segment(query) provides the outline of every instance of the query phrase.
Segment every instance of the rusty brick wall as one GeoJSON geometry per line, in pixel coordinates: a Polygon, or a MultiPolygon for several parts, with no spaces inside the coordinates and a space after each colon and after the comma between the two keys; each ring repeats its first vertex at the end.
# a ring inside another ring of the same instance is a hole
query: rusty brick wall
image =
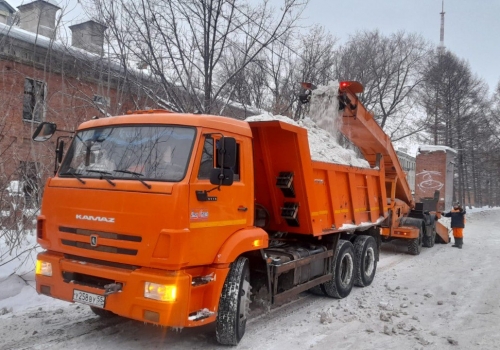
{"type": "MultiPolygon", "coordinates": [[[[54,153],[57,134],[48,142],[41,143],[33,142],[31,137],[38,124],[23,120],[23,98],[25,77],[46,82],[46,105],[44,121],[57,122],[58,128],[72,130],[82,122],[90,119],[94,116],[104,116],[95,107],[92,101],[93,95],[102,95],[98,92],[103,90],[95,83],[87,82],[76,78],[46,71],[12,61],[0,60],[0,173],[7,178],[11,178],[18,168],[20,161],[38,161],[44,163],[46,168],[53,169],[54,163],[54,153]]],[[[117,92],[111,88],[105,95],[110,97],[110,106],[116,106],[117,92]]],[[[134,109],[132,105],[123,102],[121,106],[122,114],[128,109],[134,109]]]]}

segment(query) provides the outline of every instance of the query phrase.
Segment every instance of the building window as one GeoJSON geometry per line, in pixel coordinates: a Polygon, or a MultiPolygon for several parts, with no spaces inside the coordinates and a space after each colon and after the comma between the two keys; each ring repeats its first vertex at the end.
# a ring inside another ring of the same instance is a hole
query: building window
{"type": "Polygon", "coordinates": [[[106,97],[98,95],[94,95],[93,98],[93,102],[98,105],[104,106],[105,107],[109,107],[110,105],[110,101],[109,97],[106,97]]]}
{"type": "Polygon", "coordinates": [[[46,93],[46,85],[44,82],[35,80],[34,79],[26,78],[24,84],[23,111],[23,120],[36,122],[40,122],[43,120],[44,114],[45,97],[46,93]]]}

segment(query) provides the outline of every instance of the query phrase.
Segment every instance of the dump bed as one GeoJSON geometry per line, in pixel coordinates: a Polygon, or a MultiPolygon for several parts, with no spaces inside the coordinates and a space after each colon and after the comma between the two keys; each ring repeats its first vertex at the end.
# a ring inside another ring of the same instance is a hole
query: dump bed
{"type": "Polygon", "coordinates": [[[386,196],[385,178],[383,166],[379,169],[358,168],[344,165],[313,161],[311,157],[306,129],[279,121],[249,122],[254,139],[255,199],[257,208],[265,208],[269,213],[270,219],[266,228],[271,231],[279,231],[303,234],[312,234],[316,236],[353,229],[360,226],[370,226],[379,222],[388,215],[386,196]]]}

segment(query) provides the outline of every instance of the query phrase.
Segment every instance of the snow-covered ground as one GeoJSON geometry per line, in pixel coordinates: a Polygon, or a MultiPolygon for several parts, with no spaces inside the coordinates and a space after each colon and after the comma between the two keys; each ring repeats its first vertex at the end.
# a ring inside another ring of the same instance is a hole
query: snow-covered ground
{"type": "MultiPolygon", "coordinates": [[[[371,286],[364,288],[355,288],[347,299],[337,300],[305,293],[297,300],[253,317],[247,324],[247,332],[237,349],[285,349],[289,350],[318,349],[500,349],[500,297],[500,276],[497,268],[500,264],[500,237],[497,230],[500,225],[500,209],[482,209],[468,210],[463,250],[452,248],[450,244],[424,248],[419,256],[406,255],[406,242],[384,243],[375,280],[371,286]]],[[[0,349],[228,349],[216,344],[213,325],[178,332],[121,318],[101,319],[93,315],[86,305],[71,304],[36,295],[33,285],[34,256],[30,255],[2,266],[8,260],[3,254],[0,269],[0,320],[0,349]],[[12,274],[16,270],[22,277],[12,274]]],[[[29,247],[34,244],[34,237],[29,234],[24,246],[29,247]]],[[[2,253],[7,247],[1,245],[2,253]]]]}

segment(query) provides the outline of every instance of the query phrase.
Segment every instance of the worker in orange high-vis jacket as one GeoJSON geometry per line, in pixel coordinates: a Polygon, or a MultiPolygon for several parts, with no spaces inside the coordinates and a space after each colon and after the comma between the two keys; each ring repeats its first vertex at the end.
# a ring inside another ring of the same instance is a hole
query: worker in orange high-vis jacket
{"type": "Polygon", "coordinates": [[[463,241],[463,232],[465,225],[465,217],[466,211],[461,206],[459,202],[455,202],[453,208],[449,213],[442,213],[446,217],[451,217],[451,227],[453,231],[453,234],[455,242],[456,243],[452,246],[462,249],[463,241]]]}

